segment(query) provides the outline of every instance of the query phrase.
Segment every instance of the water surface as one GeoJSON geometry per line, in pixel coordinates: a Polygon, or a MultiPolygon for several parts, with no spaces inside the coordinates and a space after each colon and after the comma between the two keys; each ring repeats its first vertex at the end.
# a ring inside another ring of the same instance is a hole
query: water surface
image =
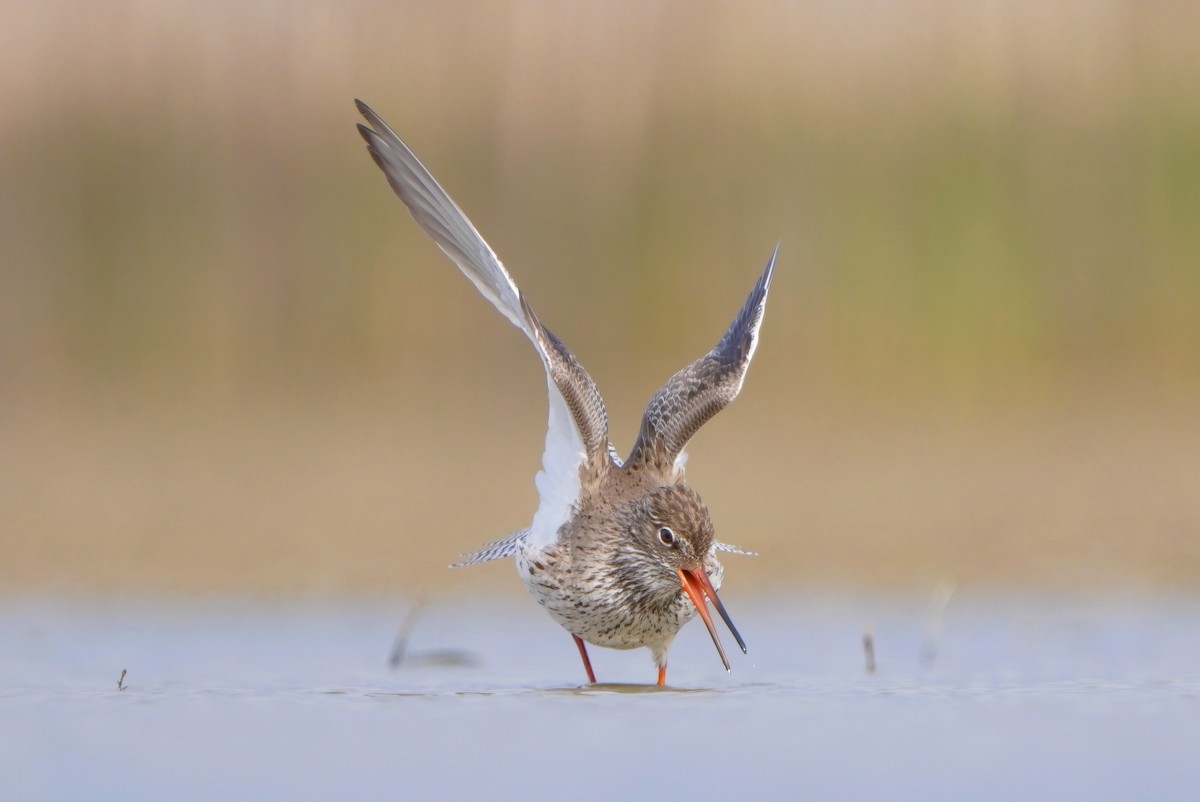
{"type": "Polygon", "coordinates": [[[0,606],[0,771],[6,799],[173,799],[692,798],[1085,799],[1200,799],[1200,600],[960,597],[947,607],[940,634],[927,599],[814,597],[767,600],[726,599],[750,647],[750,655],[731,654],[733,674],[725,674],[701,625],[687,626],[672,653],[668,691],[646,687],[656,676],[647,652],[591,651],[601,686],[587,689],[571,639],[525,599],[429,604],[412,631],[400,668],[388,668],[388,655],[410,604],[406,600],[262,602],[74,602],[10,599],[0,606]],[[876,672],[866,672],[862,634],[873,631],[876,672]]]}

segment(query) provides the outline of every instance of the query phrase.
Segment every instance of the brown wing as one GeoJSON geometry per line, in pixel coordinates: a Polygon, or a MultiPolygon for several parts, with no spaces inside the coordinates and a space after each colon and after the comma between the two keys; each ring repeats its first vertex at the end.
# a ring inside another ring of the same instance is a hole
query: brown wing
{"type": "Polygon", "coordinates": [[[652,466],[668,474],[678,471],[676,463],[691,438],[708,420],[732,401],[739,393],[756,346],[771,280],[779,249],[778,245],[741,310],[719,343],[707,354],[673,376],[652,398],[644,414],[638,439],[628,461],[632,465],[652,466]]]}
{"type": "Polygon", "coordinates": [[[533,338],[544,358],[548,376],[562,396],[582,439],[589,461],[601,464],[607,463],[609,458],[608,423],[606,408],[602,397],[594,381],[563,342],[540,322],[522,294],[520,300],[527,321],[533,332],[533,338]]]}

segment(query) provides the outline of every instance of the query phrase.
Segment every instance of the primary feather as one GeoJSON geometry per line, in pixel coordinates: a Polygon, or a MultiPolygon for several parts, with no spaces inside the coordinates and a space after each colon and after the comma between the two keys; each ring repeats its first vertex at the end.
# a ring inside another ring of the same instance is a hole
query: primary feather
{"type": "Polygon", "coordinates": [[[588,464],[609,459],[607,415],[596,385],[567,348],[540,322],[496,254],[414,154],[371,108],[361,101],[355,103],[369,125],[357,125],[373,159],[419,225],[489,301],[532,341],[546,369],[549,395],[549,418],[541,471],[534,479],[541,499],[527,537],[532,544],[547,545],[554,542],[561,526],[568,520],[581,491],[581,470],[588,464]]]}

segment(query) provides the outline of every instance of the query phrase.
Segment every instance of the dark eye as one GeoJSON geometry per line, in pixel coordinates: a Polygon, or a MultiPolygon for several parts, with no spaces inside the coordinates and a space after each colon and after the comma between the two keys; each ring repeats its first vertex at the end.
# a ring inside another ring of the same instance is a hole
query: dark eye
{"type": "Polygon", "coordinates": [[[669,527],[663,527],[658,530],[658,537],[661,543],[668,546],[674,545],[675,540],[675,534],[669,527]]]}

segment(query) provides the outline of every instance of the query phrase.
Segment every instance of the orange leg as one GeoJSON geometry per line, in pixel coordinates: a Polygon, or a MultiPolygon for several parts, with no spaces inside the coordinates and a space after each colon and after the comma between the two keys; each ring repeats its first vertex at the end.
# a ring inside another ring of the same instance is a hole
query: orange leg
{"type": "Polygon", "coordinates": [[[585,667],[589,683],[596,684],[596,679],[586,650],[585,643],[578,637],[572,636],[577,646],[585,667]]]}
{"type": "Polygon", "coordinates": [[[658,677],[657,686],[666,686],[666,666],[661,666],[658,670],[658,677]]]}

